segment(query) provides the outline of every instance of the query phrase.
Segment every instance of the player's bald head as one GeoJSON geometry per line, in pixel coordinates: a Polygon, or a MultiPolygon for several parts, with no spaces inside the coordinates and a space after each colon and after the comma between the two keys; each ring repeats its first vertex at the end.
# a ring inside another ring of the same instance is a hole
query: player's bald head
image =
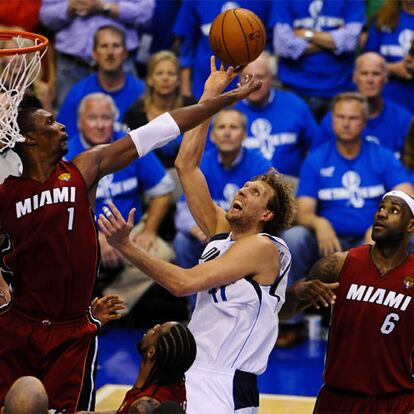
{"type": "Polygon", "coordinates": [[[2,414],[48,414],[48,398],[44,387],[40,380],[31,376],[25,376],[16,380],[10,388],[4,400],[4,406],[2,410],[2,414]]]}

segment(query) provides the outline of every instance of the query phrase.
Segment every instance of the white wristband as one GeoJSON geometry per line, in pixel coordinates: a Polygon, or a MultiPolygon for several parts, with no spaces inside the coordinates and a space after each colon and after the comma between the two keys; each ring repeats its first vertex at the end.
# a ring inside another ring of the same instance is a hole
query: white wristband
{"type": "Polygon", "coordinates": [[[172,116],[167,112],[157,117],[145,125],[129,132],[129,134],[136,147],[139,157],[142,157],[154,149],[161,147],[176,138],[180,133],[179,127],[172,116]]]}

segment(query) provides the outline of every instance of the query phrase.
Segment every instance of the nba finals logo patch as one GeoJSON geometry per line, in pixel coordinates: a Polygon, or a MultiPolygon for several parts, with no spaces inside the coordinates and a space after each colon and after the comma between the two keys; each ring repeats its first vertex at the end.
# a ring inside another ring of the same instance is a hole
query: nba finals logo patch
{"type": "Polygon", "coordinates": [[[414,286],[414,278],[410,276],[407,276],[403,278],[403,284],[406,289],[408,289],[414,286]]]}
{"type": "Polygon", "coordinates": [[[64,173],[58,176],[58,178],[59,180],[67,182],[70,181],[71,177],[71,174],[69,173],[64,173]]]}

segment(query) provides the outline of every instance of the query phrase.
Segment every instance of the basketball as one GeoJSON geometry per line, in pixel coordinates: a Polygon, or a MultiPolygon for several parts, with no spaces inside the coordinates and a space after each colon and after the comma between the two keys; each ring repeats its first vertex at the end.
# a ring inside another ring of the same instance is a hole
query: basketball
{"type": "Polygon", "coordinates": [[[214,20],[211,26],[209,34],[209,40],[210,46],[213,52],[223,63],[235,66],[239,65],[244,66],[253,61],[261,54],[264,49],[266,41],[266,32],[262,21],[256,14],[249,10],[242,8],[237,8],[225,11],[218,15],[214,20]]]}

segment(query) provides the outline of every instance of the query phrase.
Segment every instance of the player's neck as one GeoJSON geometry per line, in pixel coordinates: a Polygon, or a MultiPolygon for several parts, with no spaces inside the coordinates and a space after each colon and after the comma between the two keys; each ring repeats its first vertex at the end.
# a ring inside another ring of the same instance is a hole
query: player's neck
{"type": "Polygon", "coordinates": [[[38,156],[34,157],[23,153],[20,156],[23,164],[23,168],[22,177],[29,178],[42,183],[46,182],[48,180],[55,170],[59,159],[53,159],[48,157],[44,154],[35,154],[38,156]]]}
{"type": "Polygon", "coordinates": [[[399,243],[395,243],[384,244],[380,243],[373,246],[371,250],[371,256],[374,263],[377,268],[382,275],[395,268],[402,264],[406,260],[408,253],[407,248],[399,243]]]}
{"type": "Polygon", "coordinates": [[[239,240],[246,237],[260,233],[262,230],[255,227],[249,226],[244,225],[239,223],[231,223],[231,239],[235,241],[239,240]]]}
{"type": "Polygon", "coordinates": [[[139,373],[135,383],[134,385],[136,388],[140,388],[144,385],[148,378],[150,374],[153,367],[153,364],[149,362],[144,362],[142,361],[140,365],[139,373]]]}

